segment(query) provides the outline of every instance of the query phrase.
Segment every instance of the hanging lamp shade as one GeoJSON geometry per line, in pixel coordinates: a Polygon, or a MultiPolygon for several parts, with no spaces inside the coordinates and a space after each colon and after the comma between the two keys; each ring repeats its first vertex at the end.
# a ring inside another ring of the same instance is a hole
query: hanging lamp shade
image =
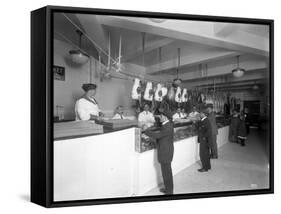
{"type": "Polygon", "coordinates": [[[76,32],[79,36],[79,49],[71,50],[69,51],[70,57],[73,62],[77,64],[84,64],[89,60],[89,56],[85,53],[81,51],[81,41],[83,33],[79,30],[76,30],[76,32]]]}
{"type": "Polygon", "coordinates": [[[233,76],[237,78],[239,78],[243,76],[246,71],[245,69],[239,67],[239,56],[237,56],[237,68],[233,69],[232,72],[233,76]]]}
{"type": "Polygon", "coordinates": [[[259,90],[259,88],[260,88],[258,84],[255,83],[252,88],[254,90],[259,90]]]}

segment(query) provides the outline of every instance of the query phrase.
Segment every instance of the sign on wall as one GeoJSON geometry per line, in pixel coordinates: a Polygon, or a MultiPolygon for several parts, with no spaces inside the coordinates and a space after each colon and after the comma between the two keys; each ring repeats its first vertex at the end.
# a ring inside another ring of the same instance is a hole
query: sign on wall
{"type": "Polygon", "coordinates": [[[53,68],[54,80],[66,81],[65,80],[65,67],[54,65],[53,68]]]}

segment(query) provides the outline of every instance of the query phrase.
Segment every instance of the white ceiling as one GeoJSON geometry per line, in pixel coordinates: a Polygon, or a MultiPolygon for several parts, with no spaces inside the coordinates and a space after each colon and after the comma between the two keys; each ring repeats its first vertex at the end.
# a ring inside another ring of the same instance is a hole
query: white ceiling
{"type": "MultiPolygon", "coordinates": [[[[179,71],[186,80],[191,80],[198,81],[198,66],[207,64],[209,69],[208,76],[228,75],[232,69],[236,67],[236,56],[241,55],[240,65],[249,70],[258,70],[261,72],[268,72],[269,42],[269,27],[265,25],[259,25],[195,21],[177,20],[167,20],[161,23],[156,23],[147,18],[122,17],[89,15],[81,14],[66,14],[72,22],[71,24],[63,14],[56,14],[54,27],[56,32],[64,35],[77,45],[78,39],[73,23],[80,28],[90,37],[92,41],[85,38],[83,41],[82,46],[95,57],[97,56],[97,48],[93,45],[93,41],[107,53],[109,34],[111,39],[111,53],[113,58],[117,57],[118,53],[120,34],[122,38],[122,59],[124,63],[131,63],[145,67],[147,74],[154,75],[165,75],[170,76],[175,74],[177,68],[178,58],[177,51],[180,47],[180,56],[181,66],[179,71]],[[142,33],[145,32],[145,49],[143,55],[142,44],[142,33]],[[159,49],[161,46],[161,65],[159,62],[159,49]]],[[[103,55],[103,62],[107,61],[107,57],[103,55]]],[[[58,35],[54,38],[62,39],[58,35]]]]}

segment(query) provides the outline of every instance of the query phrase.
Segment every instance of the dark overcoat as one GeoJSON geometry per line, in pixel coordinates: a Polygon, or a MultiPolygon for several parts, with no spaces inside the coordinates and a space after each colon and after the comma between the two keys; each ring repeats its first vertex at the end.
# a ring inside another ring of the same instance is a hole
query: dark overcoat
{"type": "Polygon", "coordinates": [[[208,141],[212,135],[211,124],[209,118],[204,119],[203,121],[199,121],[197,124],[198,136],[198,141],[199,143],[204,142],[208,142],[208,141]]]}
{"type": "Polygon", "coordinates": [[[247,133],[245,120],[241,120],[240,118],[239,122],[238,131],[238,137],[243,137],[243,138],[247,136],[247,133]]]}
{"type": "Polygon", "coordinates": [[[156,145],[158,156],[158,161],[161,163],[168,163],[172,162],[174,151],[174,147],[173,143],[174,135],[173,123],[169,121],[169,122],[165,124],[161,127],[159,131],[153,131],[147,130],[143,132],[146,134],[146,135],[156,139],[156,145]]]}
{"type": "Polygon", "coordinates": [[[211,128],[212,135],[217,135],[218,133],[218,131],[216,121],[216,117],[214,112],[211,112],[208,116],[209,122],[210,120],[211,128]]]}

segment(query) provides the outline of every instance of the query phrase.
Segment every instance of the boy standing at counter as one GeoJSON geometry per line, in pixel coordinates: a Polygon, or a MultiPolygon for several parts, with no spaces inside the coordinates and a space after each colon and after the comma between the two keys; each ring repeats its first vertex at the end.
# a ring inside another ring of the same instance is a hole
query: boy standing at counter
{"type": "Polygon", "coordinates": [[[170,120],[172,119],[172,115],[168,112],[159,110],[161,113],[159,117],[160,117],[160,121],[162,125],[160,129],[160,131],[156,132],[148,130],[148,129],[144,131],[146,135],[156,139],[157,140],[156,149],[157,147],[158,161],[161,166],[161,170],[165,188],[164,189],[160,189],[160,193],[161,192],[165,194],[173,194],[173,188],[174,190],[173,181],[173,176],[172,172],[171,163],[173,158],[174,150],[173,140],[174,132],[173,124],[170,120]]]}

